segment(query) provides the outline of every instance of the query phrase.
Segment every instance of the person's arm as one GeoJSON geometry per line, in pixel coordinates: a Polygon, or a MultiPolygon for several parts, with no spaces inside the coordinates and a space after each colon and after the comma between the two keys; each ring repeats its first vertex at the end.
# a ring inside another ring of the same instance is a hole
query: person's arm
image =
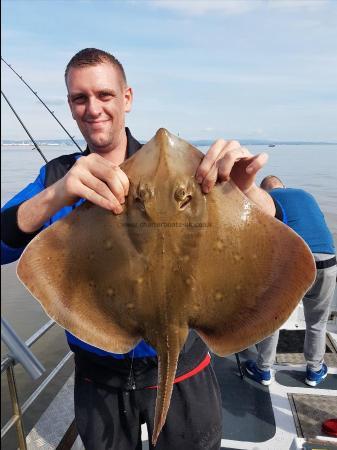
{"type": "Polygon", "coordinates": [[[251,186],[247,191],[243,191],[245,195],[265,212],[270,215],[275,216],[276,212],[275,204],[273,200],[269,194],[265,191],[260,188],[254,183],[251,186]]]}
{"type": "Polygon", "coordinates": [[[269,194],[258,187],[255,183],[256,174],[266,163],[268,159],[268,155],[264,153],[253,155],[249,152],[247,148],[241,146],[238,141],[225,141],[221,139],[214,142],[203,159],[196,173],[196,179],[201,185],[203,192],[208,193],[214,186],[216,182],[227,181],[231,179],[245,195],[265,212],[273,216],[275,215],[275,206],[273,201],[269,194]]]}
{"type": "Polygon", "coordinates": [[[19,258],[24,248],[35,235],[36,233],[29,235],[20,230],[17,224],[17,211],[20,205],[24,202],[38,194],[45,189],[44,181],[45,179],[46,166],[43,166],[37,178],[16,195],[3,206],[1,210],[1,264],[7,264],[12,262],[19,258]]]}
{"type": "Polygon", "coordinates": [[[63,207],[74,204],[79,198],[83,198],[103,208],[110,210],[116,214],[120,214],[123,210],[122,205],[128,192],[129,184],[128,178],[120,168],[97,154],[93,154],[78,159],[74,165],[66,175],[54,184],[22,204],[18,209],[17,218],[18,225],[21,230],[26,233],[31,233],[37,230],[52,216],[63,207]]]}
{"type": "Polygon", "coordinates": [[[122,205],[128,192],[129,180],[125,174],[120,168],[96,154],[92,154],[85,157],[80,157],[66,175],[51,186],[45,188],[45,166],[41,169],[39,177],[5,205],[1,212],[1,264],[6,264],[14,261],[19,258],[25,247],[42,228],[55,213],[64,207],[73,205],[80,198],[86,199],[97,205],[112,211],[113,213],[118,214],[122,212],[122,205]]]}

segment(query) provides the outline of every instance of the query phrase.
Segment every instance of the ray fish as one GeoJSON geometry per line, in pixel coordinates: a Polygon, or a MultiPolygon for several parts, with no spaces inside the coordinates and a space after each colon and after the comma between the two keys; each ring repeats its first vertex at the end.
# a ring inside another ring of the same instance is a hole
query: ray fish
{"type": "Polygon", "coordinates": [[[130,186],[123,213],[118,216],[87,201],[68,215],[37,235],[26,248],[18,264],[17,274],[21,281],[40,303],[48,315],[60,325],[83,341],[110,352],[119,353],[129,352],[143,339],[156,349],[158,356],[158,385],[152,441],[155,445],[168,413],[179,354],[190,330],[194,329],[214,354],[223,356],[238,352],[270,335],[285,322],[314,280],[315,268],[312,254],[304,241],[286,225],[266,214],[243,194],[231,180],[217,184],[206,196],[195,179],[195,173],[204,155],[198,149],[164,129],[159,129],[154,137],[120,167],[129,177],[130,186]]]}

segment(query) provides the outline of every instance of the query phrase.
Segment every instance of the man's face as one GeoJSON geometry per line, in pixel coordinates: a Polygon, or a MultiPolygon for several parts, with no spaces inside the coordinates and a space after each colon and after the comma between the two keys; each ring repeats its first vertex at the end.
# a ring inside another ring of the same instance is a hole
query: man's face
{"type": "Polygon", "coordinates": [[[130,111],[132,102],[132,90],[126,86],[118,70],[111,64],[106,62],[97,65],[77,68],[70,68],[66,81],[68,90],[68,101],[73,117],[76,121],[80,130],[87,142],[91,150],[103,153],[110,151],[117,146],[124,132],[125,122],[125,112],[130,111]]]}

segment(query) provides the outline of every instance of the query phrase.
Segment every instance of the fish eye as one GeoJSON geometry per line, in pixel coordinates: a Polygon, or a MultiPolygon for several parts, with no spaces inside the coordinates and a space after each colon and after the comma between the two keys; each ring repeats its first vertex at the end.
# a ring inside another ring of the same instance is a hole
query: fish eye
{"type": "Polygon", "coordinates": [[[137,192],[137,197],[139,197],[142,201],[146,201],[153,197],[153,191],[149,185],[148,184],[142,185],[144,184],[140,184],[138,187],[137,192]]]}
{"type": "Polygon", "coordinates": [[[190,192],[184,187],[186,186],[181,186],[177,188],[174,195],[175,200],[179,203],[179,207],[181,210],[185,208],[190,202],[192,200],[192,196],[190,192]]]}
{"type": "Polygon", "coordinates": [[[174,196],[177,201],[181,201],[185,199],[186,195],[186,189],[183,187],[179,187],[175,192],[174,196]]]}
{"type": "Polygon", "coordinates": [[[145,204],[148,200],[150,200],[153,196],[154,195],[153,190],[150,185],[146,184],[140,183],[136,189],[134,197],[134,201],[135,203],[141,211],[146,211],[145,204]]]}

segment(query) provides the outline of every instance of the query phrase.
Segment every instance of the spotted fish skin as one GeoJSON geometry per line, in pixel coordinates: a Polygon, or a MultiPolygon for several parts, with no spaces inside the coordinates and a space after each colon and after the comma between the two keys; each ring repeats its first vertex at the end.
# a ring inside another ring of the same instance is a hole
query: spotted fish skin
{"type": "Polygon", "coordinates": [[[65,218],[52,225],[33,239],[22,254],[17,270],[18,277],[42,306],[50,317],[84,342],[113,353],[127,353],[143,338],[156,349],[158,354],[158,386],[152,443],[156,444],[168,412],[179,355],[190,328],[194,328],[211,350],[221,356],[240,351],[270,335],[284,323],[314,281],[315,267],[312,255],[304,241],[288,227],[259,209],[231,181],[217,185],[206,196],[194,178],[203,155],[199,150],[161,128],[153,138],[121,166],[131,182],[123,213],[117,216],[88,202],[84,203],[65,218]]]}

